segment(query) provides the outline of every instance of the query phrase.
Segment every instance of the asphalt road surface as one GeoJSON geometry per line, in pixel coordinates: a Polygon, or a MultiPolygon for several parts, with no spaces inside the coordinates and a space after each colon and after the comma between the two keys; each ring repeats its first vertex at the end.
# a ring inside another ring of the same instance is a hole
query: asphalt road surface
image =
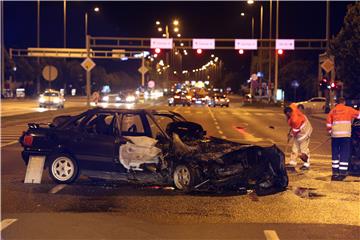
{"type": "MultiPolygon", "coordinates": [[[[1,239],[229,239],[360,239],[360,206],[359,201],[360,185],[358,177],[350,176],[343,182],[331,182],[330,143],[327,138],[323,120],[309,116],[314,129],[311,145],[311,169],[303,172],[297,168],[295,172],[289,172],[290,182],[287,190],[277,194],[261,197],[250,191],[246,194],[229,193],[217,194],[183,194],[171,188],[161,188],[157,186],[145,186],[114,182],[95,182],[83,177],[71,185],[56,185],[50,180],[45,170],[41,184],[24,184],[25,168],[21,158],[21,147],[16,141],[22,131],[26,129],[26,123],[34,119],[50,120],[53,116],[66,112],[56,111],[50,115],[30,115],[25,118],[15,117],[6,119],[6,127],[2,126],[1,143],[1,165],[2,171],[1,198],[1,239]]],[[[169,107],[162,101],[133,107],[140,107],[175,110],[189,120],[200,123],[210,135],[232,140],[263,145],[277,144],[289,155],[290,148],[286,147],[287,124],[280,108],[260,107],[245,107],[235,101],[229,108],[210,108],[205,106],[177,107],[169,107]]]]}

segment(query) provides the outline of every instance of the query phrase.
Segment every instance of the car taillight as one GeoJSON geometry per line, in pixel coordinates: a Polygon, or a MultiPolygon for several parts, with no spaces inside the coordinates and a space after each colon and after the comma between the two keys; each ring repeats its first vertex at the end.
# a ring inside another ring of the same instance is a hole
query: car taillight
{"type": "Polygon", "coordinates": [[[25,135],[23,140],[23,144],[26,146],[32,146],[33,140],[33,136],[31,135],[25,135]]]}

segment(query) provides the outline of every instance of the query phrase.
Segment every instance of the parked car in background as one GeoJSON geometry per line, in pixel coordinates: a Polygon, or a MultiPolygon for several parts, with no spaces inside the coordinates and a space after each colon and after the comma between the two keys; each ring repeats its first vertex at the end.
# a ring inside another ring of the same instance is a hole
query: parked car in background
{"type": "Polygon", "coordinates": [[[326,98],[322,97],[315,97],[313,98],[312,98],[307,101],[298,102],[296,103],[299,108],[304,110],[306,112],[325,112],[326,98]]]}
{"type": "Polygon", "coordinates": [[[65,100],[63,95],[58,91],[50,89],[48,90],[47,90],[42,94],[40,95],[38,100],[40,109],[41,108],[46,107],[53,107],[60,108],[64,108],[64,104],[65,100]]]}
{"type": "Polygon", "coordinates": [[[206,137],[206,133],[200,124],[186,121],[179,113],[138,109],[113,109],[95,108],[74,116],[56,117],[56,123],[45,125],[30,123],[27,131],[23,133],[19,140],[23,148],[22,155],[24,161],[27,166],[31,156],[36,155],[45,156],[45,167],[48,168],[50,177],[56,182],[66,184],[74,182],[80,175],[95,178],[132,182],[143,184],[173,185],[178,189],[185,192],[192,191],[208,191],[237,190],[247,188],[253,188],[259,195],[269,194],[285,190],[288,184],[288,178],[285,166],[285,154],[276,146],[263,147],[230,141],[213,137],[206,137]]]}

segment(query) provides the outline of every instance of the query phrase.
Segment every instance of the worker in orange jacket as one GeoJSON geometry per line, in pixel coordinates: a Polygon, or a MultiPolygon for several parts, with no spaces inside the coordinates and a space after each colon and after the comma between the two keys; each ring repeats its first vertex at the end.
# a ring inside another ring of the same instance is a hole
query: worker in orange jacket
{"type": "Polygon", "coordinates": [[[292,148],[292,152],[290,156],[290,160],[289,164],[295,167],[297,163],[296,160],[299,155],[304,164],[300,169],[303,170],[308,170],[310,166],[310,155],[309,146],[311,134],[313,130],[311,124],[305,115],[298,109],[296,104],[292,103],[290,106],[285,108],[284,112],[287,117],[288,123],[291,128],[289,132],[289,137],[294,139],[292,148]]]}
{"type": "Polygon", "coordinates": [[[330,111],[327,117],[327,128],[332,138],[332,181],[342,181],[346,177],[348,169],[351,152],[351,134],[352,120],[356,118],[360,119],[360,112],[350,107],[344,105],[346,100],[343,98],[339,98],[338,104],[330,111]]]}

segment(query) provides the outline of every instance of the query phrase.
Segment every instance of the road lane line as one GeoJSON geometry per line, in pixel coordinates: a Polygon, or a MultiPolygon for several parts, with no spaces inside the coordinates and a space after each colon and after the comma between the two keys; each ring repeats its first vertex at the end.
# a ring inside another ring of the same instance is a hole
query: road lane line
{"type": "Polygon", "coordinates": [[[18,143],[17,139],[16,141],[14,141],[4,144],[1,145],[0,148],[11,145],[18,143]]]}
{"type": "Polygon", "coordinates": [[[215,127],[219,130],[220,130],[220,127],[218,126],[215,127]]]}
{"type": "Polygon", "coordinates": [[[277,231],[271,230],[264,230],[264,235],[265,233],[266,240],[280,240],[276,232],[277,231]]]}
{"type": "Polygon", "coordinates": [[[0,224],[1,224],[1,228],[0,232],[9,226],[13,223],[17,221],[17,219],[6,219],[2,220],[0,224]]]}
{"type": "Polygon", "coordinates": [[[225,136],[221,136],[222,139],[227,139],[227,137],[225,136]]]}
{"type": "Polygon", "coordinates": [[[52,188],[49,192],[49,193],[54,194],[60,191],[67,186],[65,185],[67,184],[60,184],[52,188]]]}
{"type": "Polygon", "coordinates": [[[221,134],[222,136],[223,132],[224,131],[219,130],[219,132],[218,130],[219,134],[221,134]]]}

